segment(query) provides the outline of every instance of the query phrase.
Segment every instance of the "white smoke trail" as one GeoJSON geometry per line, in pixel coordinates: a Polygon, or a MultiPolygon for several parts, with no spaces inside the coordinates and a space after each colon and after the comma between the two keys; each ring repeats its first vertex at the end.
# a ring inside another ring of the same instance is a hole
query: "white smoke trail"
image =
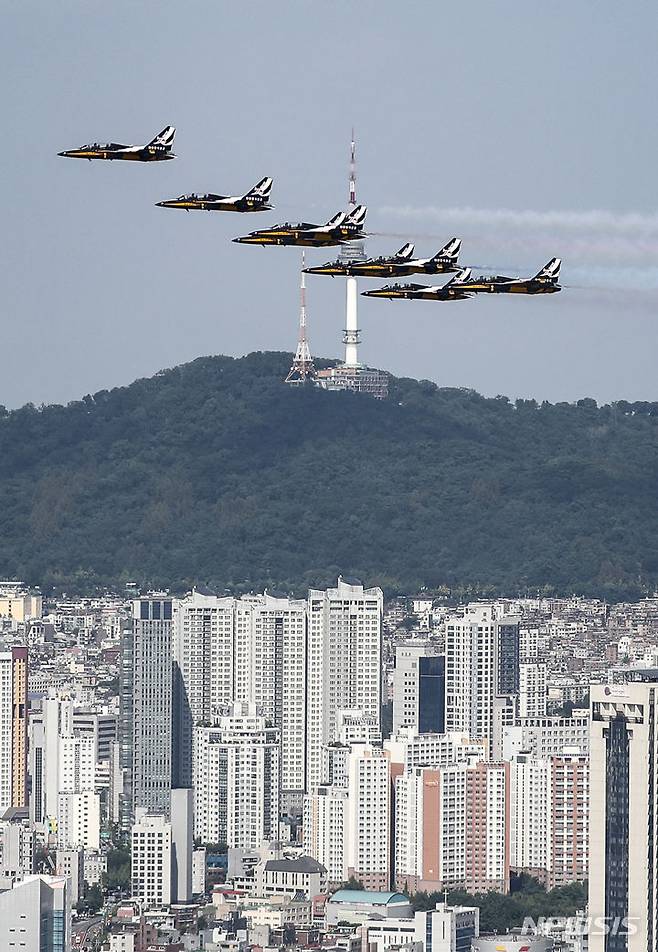
{"type": "Polygon", "coordinates": [[[604,210],[576,211],[461,207],[413,206],[383,206],[376,211],[381,221],[395,222],[396,234],[403,222],[443,229],[443,235],[455,234],[465,239],[462,259],[469,262],[468,245],[475,249],[477,260],[500,262],[521,262],[515,271],[523,271],[532,260],[538,267],[553,254],[563,258],[563,283],[581,281],[606,288],[658,288],[658,213],[618,213],[604,210]]]}

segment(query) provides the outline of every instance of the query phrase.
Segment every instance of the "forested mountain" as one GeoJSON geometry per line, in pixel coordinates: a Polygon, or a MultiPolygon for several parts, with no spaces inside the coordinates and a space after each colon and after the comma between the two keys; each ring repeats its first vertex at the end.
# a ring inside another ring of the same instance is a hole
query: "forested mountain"
{"type": "Polygon", "coordinates": [[[64,406],[25,407],[9,413],[0,407],[0,575],[76,590],[131,581],[178,591],[196,582],[218,591],[272,588],[303,592],[308,585],[328,585],[342,572],[382,586],[390,593],[443,585],[461,593],[577,592],[619,597],[654,590],[658,576],[658,404],[617,404],[598,408],[592,399],[572,405],[484,398],[471,390],[441,389],[428,382],[392,378],[390,399],[380,402],[364,396],[283,385],[291,355],[259,352],[240,359],[209,357],[64,406]]]}

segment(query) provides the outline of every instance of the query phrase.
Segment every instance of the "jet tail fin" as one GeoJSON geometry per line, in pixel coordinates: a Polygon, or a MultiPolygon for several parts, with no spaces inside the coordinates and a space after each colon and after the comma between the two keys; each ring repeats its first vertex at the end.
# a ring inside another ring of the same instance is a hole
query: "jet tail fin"
{"type": "Polygon", "coordinates": [[[148,145],[157,145],[164,146],[168,148],[172,147],[176,129],[172,126],[167,126],[166,128],[149,142],[148,145]]]}
{"type": "Polygon", "coordinates": [[[406,260],[410,259],[412,257],[415,247],[413,243],[407,243],[395,253],[395,258],[406,260]]]}
{"type": "Polygon", "coordinates": [[[269,177],[264,177],[246,193],[249,196],[257,195],[265,198],[269,196],[273,183],[273,178],[269,177]]]}
{"type": "Polygon", "coordinates": [[[438,258],[443,258],[447,257],[453,259],[451,260],[456,261],[459,255],[461,247],[461,239],[455,238],[451,238],[449,242],[433,257],[438,258]]]}
{"type": "Polygon", "coordinates": [[[471,274],[471,268],[463,268],[463,269],[454,274],[446,283],[444,286],[460,284],[466,282],[470,278],[471,274]]]}
{"type": "Polygon", "coordinates": [[[542,279],[557,282],[559,275],[561,263],[561,258],[554,257],[535,275],[535,279],[542,279]]]}
{"type": "Polygon", "coordinates": [[[350,212],[349,212],[345,220],[345,224],[360,226],[362,226],[365,221],[367,211],[367,207],[363,205],[358,205],[350,212]]]}
{"type": "Polygon", "coordinates": [[[335,215],[327,222],[325,227],[337,227],[341,225],[345,222],[346,218],[346,212],[339,212],[335,215]]]}

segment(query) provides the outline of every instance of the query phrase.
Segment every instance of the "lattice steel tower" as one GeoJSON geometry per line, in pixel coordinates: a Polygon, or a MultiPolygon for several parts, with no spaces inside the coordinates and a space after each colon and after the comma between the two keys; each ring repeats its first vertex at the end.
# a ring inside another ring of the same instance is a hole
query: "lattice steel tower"
{"type": "Polygon", "coordinates": [[[306,303],[305,292],[306,288],[304,271],[305,263],[305,254],[302,250],[301,264],[300,307],[299,334],[297,347],[294,359],[285,381],[291,384],[302,384],[315,378],[315,369],[308,342],[307,335],[306,303]]]}

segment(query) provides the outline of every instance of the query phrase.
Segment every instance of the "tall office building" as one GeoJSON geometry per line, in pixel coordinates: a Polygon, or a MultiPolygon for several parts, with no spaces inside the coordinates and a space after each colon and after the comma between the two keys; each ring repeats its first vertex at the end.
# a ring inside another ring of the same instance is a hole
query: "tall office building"
{"type": "Polygon", "coordinates": [[[616,684],[593,685],[591,689],[589,917],[594,923],[589,932],[589,952],[655,952],[658,942],[658,727],[656,719],[658,704],[658,680],[648,679],[616,684]]]}
{"type": "Polygon", "coordinates": [[[27,805],[27,703],[28,651],[26,647],[14,647],[7,651],[0,652],[0,815],[10,807],[21,807],[27,805]]]}
{"type": "Polygon", "coordinates": [[[339,578],[337,587],[326,591],[310,590],[308,600],[307,688],[307,790],[311,792],[321,783],[322,747],[337,738],[338,712],[342,710],[358,710],[375,718],[380,724],[381,692],[381,624],[384,593],[378,588],[364,589],[361,584],[339,578]]]}
{"type": "Polygon", "coordinates": [[[132,827],[131,836],[131,880],[132,896],[148,907],[162,907],[170,904],[172,900],[172,827],[161,814],[155,815],[144,814],[132,827]]]}
{"type": "Polygon", "coordinates": [[[399,645],[396,649],[393,682],[393,732],[394,736],[402,728],[408,727],[419,733],[443,732],[445,727],[445,656],[431,654],[425,645],[399,645]]]}
{"type": "Polygon", "coordinates": [[[72,935],[71,897],[66,877],[36,875],[27,877],[9,889],[0,893],[0,948],[7,951],[16,949],[22,952],[70,952],[72,935]]]}
{"type": "Polygon", "coordinates": [[[195,733],[193,782],[194,790],[194,836],[204,843],[225,843],[230,847],[253,849],[259,847],[264,840],[278,839],[279,805],[279,765],[280,735],[276,728],[268,727],[266,720],[254,704],[235,702],[213,727],[197,726],[195,733]]]}
{"type": "Polygon", "coordinates": [[[390,853],[391,789],[389,760],[383,751],[368,744],[355,744],[346,752],[342,762],[333,764],[333,778],[336,782],[330,785],[321,785],[304,798],[304,850],[325,866],[329,882],[338,885],[354,875],[367,889],[386,890],[390,884],[390,853]]]}
{"type": "Polygon", "coordinates": [[[495,605],[474,603],[467,606],[463,615],[448,617],[446,624],[446,731],[461,731],[474,739],[484,737],[492,741],[494,721],[494,700],[496,696],[519,694],[519,622],[516,618],[497,617],[495,605]]]}
{"type": "Polygon", "coordinates": [[[172,741],[172,600],[162,595],[155,595],[134,600],[132,626],[123,632],[120,683],[121,764],[125,778],[123,819],[127,826],[139,810],[168,817],[170,808],[172,741]]]}

